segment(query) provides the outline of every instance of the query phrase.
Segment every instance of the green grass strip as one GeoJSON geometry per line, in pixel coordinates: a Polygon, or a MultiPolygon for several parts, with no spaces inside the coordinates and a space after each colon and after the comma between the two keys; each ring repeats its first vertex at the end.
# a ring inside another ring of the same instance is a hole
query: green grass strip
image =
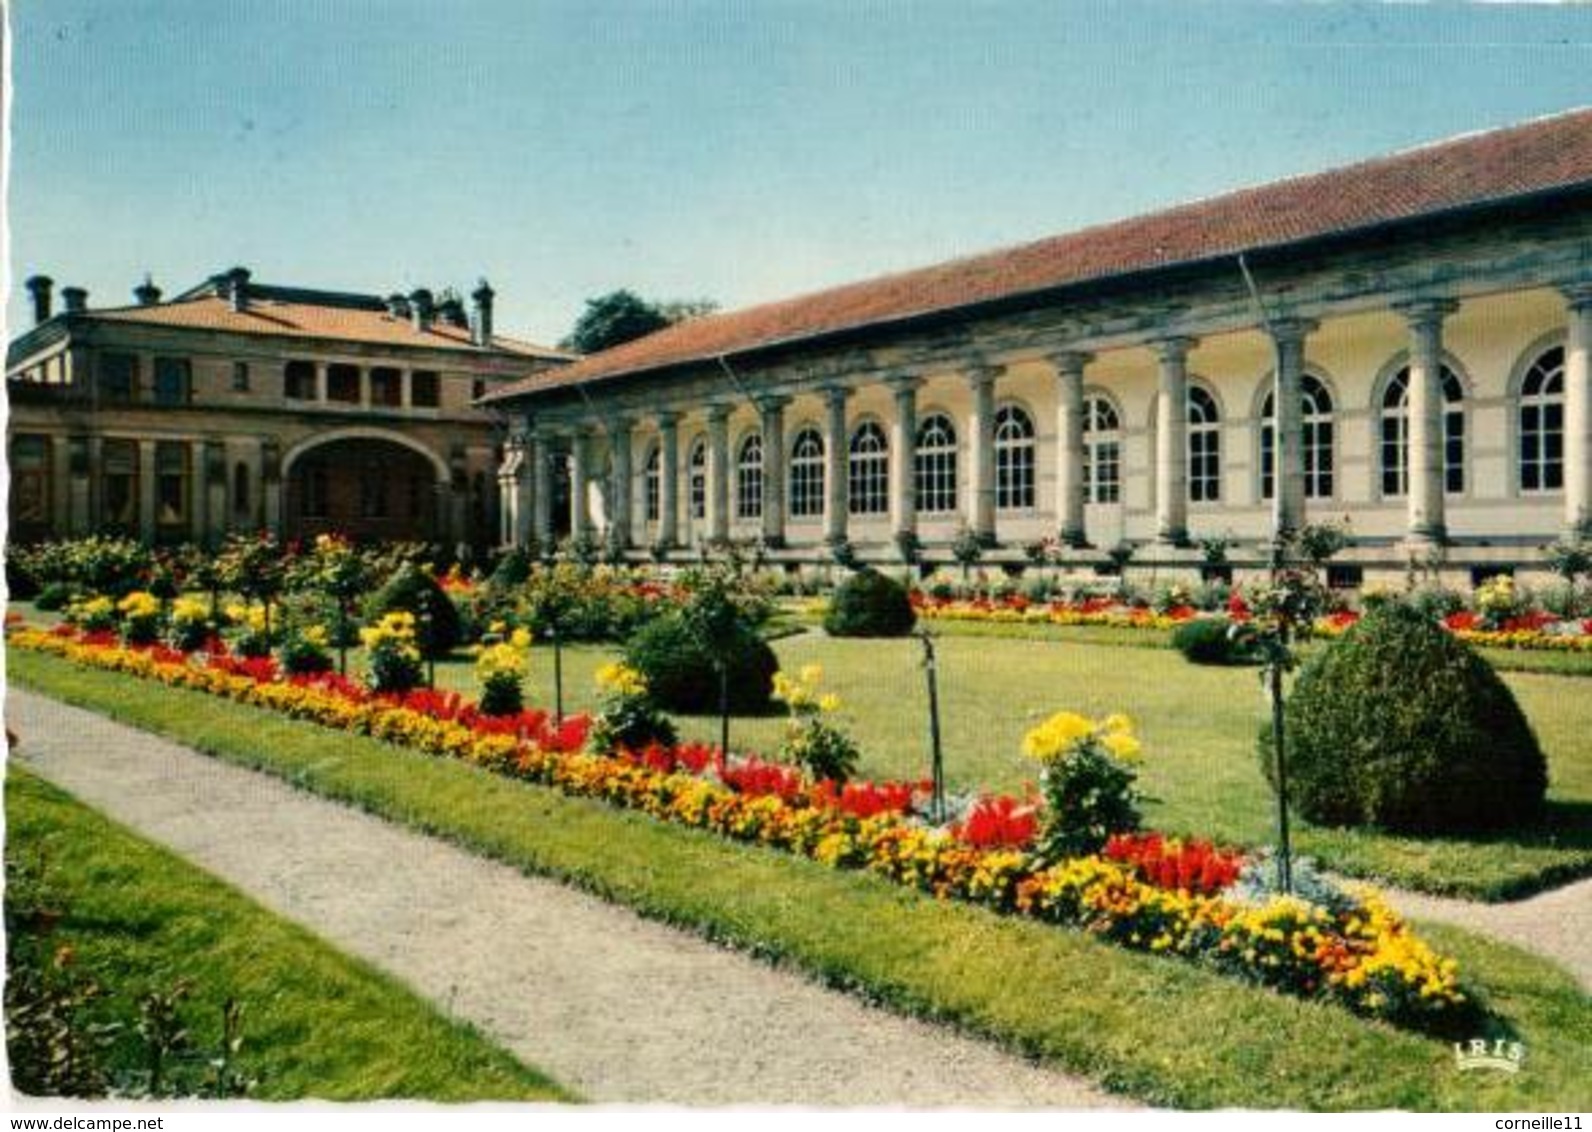
{"type": "MultiPolygon", "coordinates": [[[[440,1101],[569,1101],[571,1095],[467,1026],[447,1019],[407,987],[263,908],[225,883],[91,810],[58,789],[12,765],[6,782],[7,853],[39,860],[47,893],[65,910],[56,936],[74,947],[79,967],[115,997],[124,1021],[135,1016],[137,1000],[147,992],[167,992],[180,977],[193,982],[182,1008],[202,1049],[217,1048],[223,1002],[230,996],[244,1003],[242,1067],[259,1082],[251,1097],[262,1100],[425,1098],[440,1101]]],[[[127,1049],[115,1049],[112,1060],[132,1056],[127,1049]]]]}
{"type": "Polygon", "coordinates": [[[1155,1104],[1182,1107],[1410,1108],[1459,1110],[1578,1109],[1592,1104],[1587,1052],[1592,1046],[1592,1008],[1572,980],[1549,964],[1515,949],[1442,927],[1422,927],[1428,939],[1459,960],[1470,984],[1483,987],[1498,1024],[1527,1044],[1529,1067],[1515,1077],[1458,1071],[1449,1044],[1357,1018],[1340,1009],[1274,994],[1181,962],[1127,952],[1077,933],[931,899],[866,875],[832,871],[812,862],[724,840],[359,737],[342,735],[197,693],[160,689],[114,674],[79,669],[58,658],[12,652],[11,675],[45,692],[435,835],[533,873],[567,880],[615,902],[769,958],[787,960],[818,978],[906,1012],[951,1022],[1155,1104]]]}

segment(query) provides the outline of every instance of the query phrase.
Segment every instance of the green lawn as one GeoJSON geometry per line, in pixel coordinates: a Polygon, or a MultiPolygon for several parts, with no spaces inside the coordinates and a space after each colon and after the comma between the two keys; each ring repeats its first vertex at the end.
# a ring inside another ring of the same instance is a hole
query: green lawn
{"type": "MultiPolygon", "coordinates": [[[[34,862],[52,908],[64,913],[53,938],[75,948],[77,968],[91,975],[120,1007],[112,1016],[131,1022],[142,994],[169,991],[179,977],[192,980],[192,993],[183,1008],[201,1048],[217,1047],[223,1000],[232,996],[244,1004],[241,1066],[259,1082],[251,1097],[268,1100],[426,1098],[442,1101],[568,1101],[570,1095],[465,1025],[448,1020],[399,983],[269,912],[222,882],[88,809],[59,790],[12,765],[6,781],[7,859],[34,862]]],[[[122,1042],[110,1054],[124,1064],[138,1053],[122,1042]]]]}
{"type": "Polygon", "coordinates": [[[1585,1051],[1592,1046],[1592,1006],[1566,974],[1517,950],[1444,928],[1423,928],[1435,944],[1457,957],[1469,982],[1485,990],[1493,1032],[1516,1034],[1528,1047],[1528,1067],[1519,1076],[1459,1072],[1448,1043],[1363,1021],[1342,1010],[1276,995],[1174,960],[1126,952],[1078,933],[931,899],[864,874],[833,872],[810,861],[724,840],[365,739],[337,733],[201,694],[163,689],[34,654],[13,653],[11,674],[31,685],[181,740],[225,759],[278,774],[304,788],[449,839],[528,871],[569,880],[608,898],[771,958],[784,959],[821,978],[902,1010],[954,1022],[1156,1104],[1181,1107],[1381,1108],[1574,1111],[1592,1104],[1585,1051]]]}
{"type": "MultiPolygon", "coordinates": [[[[1273,839],[1274,808],[1255,755],[1255,733],[1266,708],[1255,669],[1192,666],[1171,650],[960,634],[939,640],[939,673],[948,784],[954,790],[1019,790],[1038,770],[1020,755],[1021,737],[1036,720],[1063,708],[1099,715],[1122,710],[1136,720],[1147,751],[1140,781],[1152,800],[1144,809],[1148,823],[1165,830],[1252,845],[1273,839]]],[[[1546,828],[1521,835],[1486,838],[1420,839],[1309,828],[1299,829],[1298,846],[1336,869],[1422,890],[1491,899],[1511,898],[1592,871],[1592,688],[1576,677],[1510,672],[1503,676],[1519,698],[1549,757],[1551,813],[1546,828]]],[[[841,640],[810,634],[773,643],[783,667],[821,663],[827,684],[846,701],[840,720],[863,746],[862,774],[880,777],[927,777],[927,693],[917,640],[841,640]]],[[[564,649],[566,710],[584,710],[594,703],[593,671],[619,651],[594,645],[564,649]]],[[[734,720],[732,746],[772,753],[782,740],[781,717],[734,720]]],[[[552,704],[552,652],[536,647],[527,692],[530,703],[552,704]]],[[[438,666],[438,682],[474,694],[470,663],[461,659],[438,666]]],[[[706,716],[681,719],[684,736],[717,742],[717,721],[706,716]]]]}

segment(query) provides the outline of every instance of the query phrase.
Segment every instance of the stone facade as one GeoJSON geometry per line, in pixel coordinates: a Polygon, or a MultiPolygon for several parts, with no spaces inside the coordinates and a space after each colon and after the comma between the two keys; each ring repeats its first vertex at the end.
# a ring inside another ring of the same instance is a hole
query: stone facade
{"type": "Polygon", "coordinates": [[[472,404],[485,391],[569,359],[562,354],[495,336],[491,329],[492,290],[481,284],[470,320],[457,300],[438,303],[426,292],[385,298],[255,284],[238,268],[165,303],[149,283],[135,291],[137,306],[89,311],[82,291],[65,289],[66,310],[52,313],[48,279],[31,279],[38,324],[11,344],[7,362],[11,538],[23,541],[113,531],[155,543],[196,542],[214,546],[227,532],[268,529],[290,539],[334,529],[361,538],[414,539],[485,550],[501,542],[495,477],[502,458],[503,427],[495,414],[472,404]]]}
{"type": "MultiPolygon", "coordinates": [[[[511,491],[520,539],[586,528],[642,553],[653,548],[684,555],[712,538],[761,539],[776,557],[815,561],[842,538],[871,560],[894,561],[903,536],[920,539],[929,560],[948,561],[950,543],[966,528],[992,547],[991,559],[1022,562],[1024,544],[1054,537],[1080,569],[1105,564],[1109,548],[1131,543],[1137,565],[1190,570],[1201,562],[1201,541],[1227,540],[1234,562],[1258,564],[1273,526],[1347,519],[1354,544],[1341,560],[1373,575],[1440,560],[1452,572],[1530,565],[1555,537],[1592,534],[1592,180],[1537,193],[1276,244],[932,312],[646,367],[645,350],[588,359],[549,380],[530,379],[494,398],[519,416],[511,491]],[[573,461],[568,519],[548,489],[573,461]]],[[[765,318],[756,311],[718,316],[752,326],[765,318]]]]}

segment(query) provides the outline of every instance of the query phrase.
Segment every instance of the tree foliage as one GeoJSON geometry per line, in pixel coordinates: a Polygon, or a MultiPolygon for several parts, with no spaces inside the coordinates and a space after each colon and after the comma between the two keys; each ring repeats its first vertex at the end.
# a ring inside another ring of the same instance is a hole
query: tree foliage
{"type": "Polygon", "coordinates": [[[620,289],[589,300],[569,336],[560,342],[562,348],[584,353],[591,353],[606,349],[646,336],[672,324],[707,314],[717,309],[717,303],[704,299],[651,302],[626,289],[620,289]]]}

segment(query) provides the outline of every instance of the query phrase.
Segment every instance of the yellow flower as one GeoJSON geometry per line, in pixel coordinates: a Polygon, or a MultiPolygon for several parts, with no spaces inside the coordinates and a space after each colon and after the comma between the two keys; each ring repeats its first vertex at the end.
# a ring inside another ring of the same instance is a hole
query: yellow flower
{"type": "Polygon", "coordinates": [[[799,677],[802,682],[809,685],[815,685],[822,681],[824,673],[821,664],[812,663],[802,666],[799,672],[799,677]]]}
{"type": "Polygon", "coordinates": [[[1095,730],[1093,722],[1074,712],[1061,712],[1055,714],[1025,735],[1023,742],[1024,753],[1040,761],[1048,762],[1060,758],[1076,744],[1091,737],[1095,730]]]}
{"type": "Polygon", "coordinates": [[[640,672],[619,662],[611,662],[600,667],[595,674],[597,684],[608,692],[622,696],[640,696],[646,693],[646,684],[645,679],[640,672]]]}
{"type": "Polygon", "coordinates": [[[1100,736],[1099,741],[1113,757],[1125,762],[1136,761],[1142,750],[1139,741],[1129,734],[1109,731],[1100,736]]]}
{"type": "Polygon", "coordinates": [[[1100,725],[1100,730],[1106,733],[1112,733],[1131,734],[1133,730],[1133,722],[1127,715],[1120,713],[1113,713],[1105,718],[1100,725]]]}
{"type": "Polygon", "coordinates": [[[532,643],[532,634],[524,628],[516,628],[509,637],[509,642],[514,648],[522,650],[529,648],[532,643]]]}
{"type": "Polygon", "coordinates": [[[832,693],[828,693],[820,697],[818,703],[820,711],[827,713],[832,713],[839,710],[841,703],[840,697],[832,693]]]}

